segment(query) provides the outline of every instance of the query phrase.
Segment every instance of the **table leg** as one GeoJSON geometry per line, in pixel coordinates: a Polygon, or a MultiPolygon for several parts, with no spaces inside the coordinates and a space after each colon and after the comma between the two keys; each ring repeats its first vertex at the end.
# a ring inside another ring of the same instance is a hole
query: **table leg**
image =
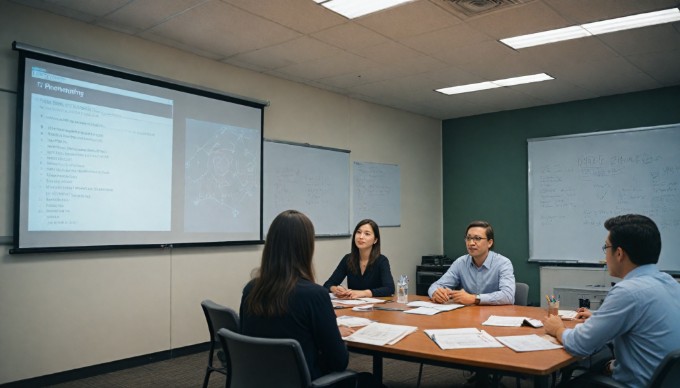
{"type": "Polygon", "coordinates": [[[382,386],[383,380],[383,357],[378,355],[374,355],[373,358],[373,371],[374,377],[378,384],[382,386]]]}
{"type": "Polygon", "coordinates": [[[550,386],[550,376],[548,375],[544,375],[542,376],[535,376],[534,381],[534,387],[537,388],[549,388],[550,386]]]}

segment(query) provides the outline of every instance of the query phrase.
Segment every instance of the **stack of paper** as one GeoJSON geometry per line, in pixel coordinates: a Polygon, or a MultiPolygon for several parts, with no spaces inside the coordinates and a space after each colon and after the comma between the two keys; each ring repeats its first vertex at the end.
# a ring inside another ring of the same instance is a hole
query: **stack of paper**
{"type": "Polygon", "coordinates": [[[475,348],[495,348],[504,347],[496,339],[484,331],[481,331],[475,328],[459,328],[457,329],[439,329],[425,330],[425,332],[442,350],[452,349],[475,348]]]}
{"type": "Polygon", "coordinates": [[[407,306],[413,307],[417,307],[410,310],[405,311],[405,313],[413,314],[428,315],[433,315],[445,311],[449,311],[460,308],[465,306],[461,304],[438,304],[430,302],[424,301],[415,301],[407,304],[407,306]]]}
{"type": "Polygon", "coordinates": [[[509,336],[496,337],[496,339],[510,348],[517,352],[548,350],[563,348],[562,346],[553,342],[550,336],[550,340],[540,336],[533,334],[531,335],[509,336]]]}
{"type": "Polygon", "coordinates": [[[366,326],[373,322],[372,320],[366,318],[350,316],[346,315],[342,316],[336,318],[337,324],[338,326],[355,327],[366,326]]]}
{"type": "Polygon", "coordinates": [[[373,322],[363,328],[360,329],[344,339],[348,341],[363,343],[381,346],[386,345],[393,345],[407,335],[417,330],[417,327],[411,326],[389,324],[373,322]]]}
{"type": "Polygon", "coordinates": [[[572,320],[576,318],[577,312],[573,310],[558,310],[558,315],[564,320],[572,320]]]}
{"type": "Polygon", "coordinates": [[[386,301],[382,299],[370,298],[347,299],[340,299],[336,298],[331,300],[333,304],[339,304],[351,306],[366,304],[372,304],[383,303],[386,301]]]}
{"type": "Polygon", "coordinates": [[[524,324],[529,325],[536,328],[543,327],[543,324],[540,320],[523,317],[499,316],[492,315],[481,325],[492,326],[515,327],[519,327],[524,324]]]}

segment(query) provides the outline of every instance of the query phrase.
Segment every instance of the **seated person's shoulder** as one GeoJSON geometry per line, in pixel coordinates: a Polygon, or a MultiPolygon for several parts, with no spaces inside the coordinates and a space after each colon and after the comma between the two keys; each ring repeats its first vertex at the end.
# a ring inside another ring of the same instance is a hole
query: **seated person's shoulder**
{"type": "Polygon", "coordinates": [[[376,260],[376,263],[380,264],[383,263],[389,263],[389,259],[385,256],[381,254],[381,256],[380,254],[376,260]]]}
{"type": "Polygon", "coordinates": [[[296,292],[301,294],[314,295],[323,295],[327,297],[329,293],[328,289],[327,289],[320,285],[315,283],[308,280],[300,279],[296,286],[296,292]]]}

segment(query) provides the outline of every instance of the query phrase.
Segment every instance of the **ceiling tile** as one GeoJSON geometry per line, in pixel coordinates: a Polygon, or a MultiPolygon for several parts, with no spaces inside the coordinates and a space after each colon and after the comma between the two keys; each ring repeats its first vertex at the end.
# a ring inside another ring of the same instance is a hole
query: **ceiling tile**
{"type": "Polygon", "coordinates": [[[305,36],[276,45],[245,53],[239,54],[233,57],[236,61],[249,63],[270,69],[274,69],[287,66],[292,64],[315,60],[331,56],[336,56],[342,54],[342,50],[331,46],[312,38],[305,36]]]}
{"type": "Polygon", "coordinates": [[[311,0],[221,0],[253,14],[274,22],[291,29],[306,34],[311,33],[325,29],[344,23],[347,19],[317,4],[311,0]]]}
{"type": "Polygon", "coordinates": [[[301,35],[298,33],[219,1],[214,1],[199,5],[149,30],[156,35],[161,35],[186,45],[190,45],[209,52],[219,53],[226,57],[242,52],[246,52],[281,43],[301,35]],[[257,29],[251,28],[258,25],[257,29]]]}
{"type": "MultiPolygon", "coordinates": [[[[662,25],[652,26],[633,30],[623,31],[601,35],[597,37],[598,39],[621,55],[642,54],[663,51],[671,51],[680,50],[680,34],[673,26],[673,24],[664,24],[662,25]]],[[[680,26],[680,22],[674,24],[680,26]]]]}
{"type": "Polygon", "coordinates": [[[315,61],[310,61],[275,69],[275,71],[267,72],[274,75],[279,74],[284,74],[287,76],[305,79],[314,80],[351,73],[357,69],[362,67],[369,68],[375,64],[365,59],[350,53],[343,52],[339,55],[315,61]]]}
{"type": "Polygon", "coordinates": [[[649,76],[657,81],[663,86],[670,86],[680,84],[680,50],[668,51],[628,56],[626,59],[649,76]]]}
{"type": "Polygon", "coordinates": [[[127,4],[107,14],[103,19],[99,21],[99,24],[109,23],[134,29],[138,31],[143,31],[165,21],[206,1],[207,0],[138,0],[128,2],[127,4]]]}
{"type": "Polygon", "coordinates": [[[427,1],[415,1],[362,17],[354,19],[357,23],[391,38],[396,39],[417,35],[451,26],[462,22],[458,18],[448,13],[443,11],[438,7],[427,1]]]}
{"type": "Polygon", "coordinates": [[[311,35],[320,40],[338,47],[348,50],[366,48],[364,47],[372,46],[386,42],[388,39],[382,35],[368,29],[356,23],[348,21],[347,22],[313,34],[311,35]]]}
{"type": "Polygon", "coordinates": [[[481,17],[470,19],[467,24],[478,31],[483,32],[489,37],[497,40],[500,39],[557,28],[569,26],[571,22],[563,17],[551,7],[540,1],[531,1],[529,3],[503,9],[502,12],[493,12],[481,17]]]}
{"type": "Polygon", "coordinates": [[[611,18],[614,18],[669,8],[678,7],[677,0],[599,0],[595,1],[589,0],[543,0],[550,6],[562,15],[566,19],[571,21],[571,25],[593,22],[611,18]]]}

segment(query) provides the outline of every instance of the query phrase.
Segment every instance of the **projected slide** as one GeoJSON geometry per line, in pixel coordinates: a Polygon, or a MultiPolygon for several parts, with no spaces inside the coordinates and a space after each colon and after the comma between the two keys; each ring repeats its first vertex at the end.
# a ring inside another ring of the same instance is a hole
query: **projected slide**
{"type": "Polygon", "coordinates": [[[30,57],[21,58],[21,84],[17,116],[21,121],[17,157],[19,187],[15,208],[17,224],[13,254],[39,251],[208,245],[260,243],[262,239],[262,122],[264,105],[219,93],[123,70],[44,55],[34,59],[31,52],[23,52],[30,57]]]}
{"type": "Polygon", "coordinates": [[[29,182],[28,231],[169,231],[171,226],[172,140],[172,102],[168,100],[49,74],[36,67],[32,71],[36,93],[31,95],[30,169],[29,182]]]}
{"type": "Polygon", "coordinates": [[[261,139],[260,133],[251,129],[190,119],[186,122],[185,179],[185,231],[190,232],[239,232],[250,229],[259,224],[259,209],[252,206],[260,194],[260,154],[252,151],[258,149],[261,139]]]}

